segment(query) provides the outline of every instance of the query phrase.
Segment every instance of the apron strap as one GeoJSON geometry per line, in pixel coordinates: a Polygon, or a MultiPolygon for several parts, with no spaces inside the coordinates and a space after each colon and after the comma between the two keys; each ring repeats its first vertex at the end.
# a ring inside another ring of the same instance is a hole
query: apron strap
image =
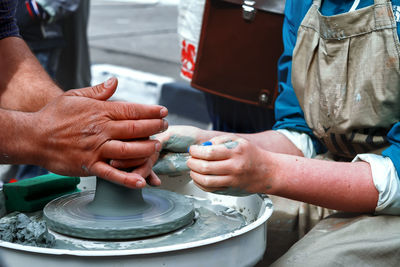
{"type": "Polygon", "coordinates": [[[317,6],[318,8],[319,9],[321,5],[322,0],[313,0],[313,5],[317,6]]]}

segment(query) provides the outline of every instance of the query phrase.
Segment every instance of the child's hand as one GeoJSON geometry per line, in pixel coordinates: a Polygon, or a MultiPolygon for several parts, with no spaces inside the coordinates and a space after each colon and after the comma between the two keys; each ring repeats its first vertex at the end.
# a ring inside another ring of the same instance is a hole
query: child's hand
{"type": "Polygon", "coordinates": [[[235,195],[241,195],[265,192],[268,188],[270,169],[268,165],[269,152],[261,149],[251,143],[246,139],[233,135],[225,135],[211,139],[212,146],[201,146],[195,145],[190,147],[190,155],[193,157],[188,160],[187,164],[191,171],[190,175],[196,184],[202,189],[209,192],[215,192],[222,191],[228,194],[231,192],[235,195]]]}

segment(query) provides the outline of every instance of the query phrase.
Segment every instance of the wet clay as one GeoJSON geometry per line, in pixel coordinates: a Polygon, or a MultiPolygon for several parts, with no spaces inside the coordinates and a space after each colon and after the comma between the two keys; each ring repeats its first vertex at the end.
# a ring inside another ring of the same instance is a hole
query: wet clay
{"type": "Polygon", "coordinates": [[[163,150],[165,150],[173,152],[180,152],[178,153],[186,152],[191,145],[195,144],[195,139],[192,137],[188,136],[172,135],[167,141],[163,143],[163,150]]]}
{"type": "Polygon", "coordinates": [[[41,218],[41,216],[37,215],[30,217],[22,213],[14,212],[0,219],[0,239],[4,241],[14,243],[31,246],[50,248],[55,246],[55,237],[49,233],[45,222],[41,218]]]}
{"type": "Polygon", "coordinates": [[[165,246],[188,243],[218,237],[225,234],[229,235],[236,230],[238,230],[250,223],[244,216],[234,209],[219,205],[213,204],[208,200],[204,200],[193,198],[196,215],[192,223],[186,226],[168,234],[139,240],[123,240],[116,242],[103,240],[96,241],[76,239],[55,233],[56,239],[56,249],[83,250],[121,250],[151,248],[157,248],[165,246]]]}
{"type": "Polygon", "coordinates": [[[213,193],[223,195],[228,195],[240,197],[248,196],[252,194],[244,190],[238,188],[234,188],[230,187],[223,190],[218,190],[211,193],[213,193]]]}
{"type": "Polygon", "coordinates": [[[224,143],[225,147],[229,149],[233,149],[238,146],[239,143],[236,141],[229,141],[224,143]]]}
{"type": "Polygon", "coordinates": [[[187,161],[190,157],[189,153],[165,153],[161,154],[159,159],[155,165],[153,166],[153,170],[156,174],[173,176],[177,176],[190,171],[186,163],[187,161]]]}
{"type": "Polygon", "coordinates": [[[96,186],[96,192],[93,201],[89,202],[86,207],[92,214],[100,216],[127,216],[134,215],[140,213],[149,208],[149,204],[144,201],[142,193],[142,189],[132,189],[121,186],[110,182],[103,179],[97,179],[96,186]]]}
{"type": "Polygon", "coordinates": [[[52,201],[46,205],[43,212],[49,228],[54,231],[71,236],[90,239],[127,239],[140,238],[167,233],[175,230],[192,222],[194,215],[194,209],[192,201],[184,196],[173,192],[157,189],[130,189],[107,181],[103,179],[97,178],[96,195],[94,190],[82,192],[61,197],[52,201]]]}

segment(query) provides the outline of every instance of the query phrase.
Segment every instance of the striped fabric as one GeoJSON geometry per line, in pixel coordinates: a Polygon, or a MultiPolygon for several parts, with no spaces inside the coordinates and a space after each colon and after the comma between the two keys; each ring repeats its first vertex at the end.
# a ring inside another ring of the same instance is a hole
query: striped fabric
{"type": "Polygon", "coordinates": [[[19,36],[19,32],[18,28],[16,24],[15,14],[16,10],[17,0],[0,0],[0,39],[2,39],[6,37],[15,36],[19,36]]]}

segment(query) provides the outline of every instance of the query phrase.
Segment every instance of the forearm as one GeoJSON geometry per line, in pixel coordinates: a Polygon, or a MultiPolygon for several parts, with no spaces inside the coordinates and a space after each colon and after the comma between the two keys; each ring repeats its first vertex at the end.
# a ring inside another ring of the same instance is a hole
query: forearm
{"type": "Polygon", "coordinates": [[[34,163],[35,156],[32,155],[36,148],[34,147],[35,141],[33,137],[33,125],[35,124],[32,118],[34,113],[30,113],[1,109],[0,109],[0,120],[1,128],[5,130],[0,131],[0,164],[5,164],[34,163]]]}
{"type": "Polygon", "coordinates": [[[303,154],[287,137],[280,133],[274,130],[270,130],[268,131],[251,134],[237,134],[240,136],[247,139],[258,147],[271,152],[286,154],[299,156],[303,156],[303,154]]]}
{"type": "Polygon", "coordinates": [[[274,178],[272,183],[266,193],[272,194],[317,205],[333,209],[352,212],[373,212],[377,204],[379,194],[374,185],[370,165],[365,162],[350,163],[326,161],[271,153],[268,157],[272,157],[273,167],[270,169],[274,178]]]}
{"type": "Polygon", "coordinates": [[[47,103],[56,96],[64,93],[50,78],[22,39],[15,37],[11,37],[0,40],[0,108],[30,112],[39,110],[47,103]]]}

